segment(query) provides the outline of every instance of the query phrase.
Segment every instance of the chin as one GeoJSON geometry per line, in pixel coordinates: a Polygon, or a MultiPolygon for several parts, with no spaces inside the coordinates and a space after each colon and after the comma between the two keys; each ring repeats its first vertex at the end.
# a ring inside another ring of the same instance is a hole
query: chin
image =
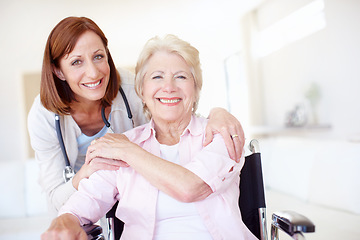
{"type": "Polygon", "coordinates": [[[174,122],[181,122],[185,120],[186,119],[190,119],[191,117],[191,113],[190,115],[186,114],[182,114],[176,113],[172,114],[168,112],[168,113],[158,115],[158,119],[164,121],[171,123],[174,122]],[[187,116],[189,117],[186,117],[187,116]]]}

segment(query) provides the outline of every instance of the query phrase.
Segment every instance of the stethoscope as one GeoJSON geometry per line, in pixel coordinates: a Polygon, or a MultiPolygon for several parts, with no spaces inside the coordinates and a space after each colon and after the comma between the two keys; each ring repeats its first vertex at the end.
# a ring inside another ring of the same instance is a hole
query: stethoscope
{"type": "MultiPolygon", "coordinates": [[[[55,124],[57,135],[58,140],[59,140],[60,147],[64,157],[65,163],[65,167],[63,171],[63,177],[66,183],[67,182],[75,175],[75,170],[71,167],[69,159],[67,154],[62,135],[60,125],[60,116],[57,114],[55,114],[55,124]]],[[[122,88],[120,86],[119,90],[121,94],[127,111],[128,117],[132,123],[133,128],[134,126],[134,122],[132,118],[132,113],[126,96],[122,88]]],[[[114,132],[110,123],[107,119],[105,115],[105,107],[102,107],[101,112],[102,119],[105,124],[106,127],[110,129],[113,134],[114,132]]]]}

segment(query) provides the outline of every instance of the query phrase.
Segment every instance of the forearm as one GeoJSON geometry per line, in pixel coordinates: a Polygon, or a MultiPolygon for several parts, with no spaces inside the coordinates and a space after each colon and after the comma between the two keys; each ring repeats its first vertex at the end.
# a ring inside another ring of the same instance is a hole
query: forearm
{"type": "Polygon", "coordinates": [[[182,202],[192,202],[202,200],[204,199],[212,193],[211,188],[199,177],[187,169],[181,166],[165,160],[158,157],[140,148],[136,152],[132,151],[132,157],[129,157],[127,163],[137,172],[149,181],[155,187],[182,202]]]}
{"type": "Polygon", "coordinates": [[[58,186],[52,189],[48,194],[49,201],[53,208],[57,211],[59,210],[76,191],[76,190],[73,186],[71,180],[68,182],[64,182],[58,186]]]}
{"type": "Polygon", "coordinates": [[[79,191],[75,192],[64,205],[59,211],[59,215],[60,214],[70,213],[76,216],[79,220],[81,225],[91,224],[96,222],[109,211],[116,201],[116,197],[118,193],[116,186],[117,184],[116,180],[117,172],[115,171],[98,171],[91,176],[87,179],[82,180],[79,186],[79,191]]]}
{"type": "Polygon", "coordinates": [[[213,142],[194,155],[194,159],[186,164],[185,167],[198,176],[202,179],[209,185],[212,190],[213,194],[218,194],[222,192],[226,189],[232,184],[239,178],[239,174],[244,162],[243,156],[238,163],[230,159],[223,140],[221,135],[217,134],[214,138],[213,142]]]}
{"type": "Polygon", "coordinates": [[[36,153],[36,159],[38,163],[40,169],[39,174],[39,182],[43,190],[46,194],[48,199],[48,203],[50,204],[51,208],[57,212],[65,203],[69,198],[76,190],[73,185],[71,180],[66,183],[63,177],[64,166],[61,164],[62,159],[56,157],[52,158],[53,164],[51,164],[51,159],[46,154],[36,153]]]}
{"type": "Polygon", "coordinates": [[[48,201],[56,212],[62,207],[69,198],[76,190],[73,185],[71,180],[67,182],[64,181],[63,174],[64,168],[62,163],[62,159],[56,158],[51,159],[55,163],[51,164],[51,160],[47,155],[41,154],[37,154],[37,161],[40,167],[39,175],[40,175],[39,181],[42,188],[45,191],[49,201],[48,201]]]}

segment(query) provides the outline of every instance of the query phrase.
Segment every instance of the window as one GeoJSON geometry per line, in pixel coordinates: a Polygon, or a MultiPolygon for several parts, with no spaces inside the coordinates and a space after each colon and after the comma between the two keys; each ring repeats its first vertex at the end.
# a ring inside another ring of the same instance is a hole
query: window
{"type": "Polygon", "coordinates": [[[263,57],[282,48],[283,47],[293,42],[306,37],[320,30],[325,28],[326,24],[324,10],[324,0],[316,0],[303,7],[284,18],[258,33],[257,40],[256,47],[254,50],[258,57],[263,57]]]}

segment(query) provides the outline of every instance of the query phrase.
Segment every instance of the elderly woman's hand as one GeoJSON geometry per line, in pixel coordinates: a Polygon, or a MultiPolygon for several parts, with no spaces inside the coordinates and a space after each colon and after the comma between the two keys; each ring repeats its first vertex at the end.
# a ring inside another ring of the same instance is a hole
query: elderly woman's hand
{"type": "Polygon", "coordinates": [[[74,215],[68,214],[63,214],[53,220],[48,230],[41,235],[41,240],[86,240],[88,239],[87,235],[80,225],[79,221],[74,215]]]}
{"type": "MultiPolygon", "coordinates": [[[[90,175],[99,170],[118,170],[120,166],[121,167],[128,167],[129,165],[125,162],[119,159],[101,157],[101,155],[97,156],[93,155],[95,157],[91,157],[91,158],[87,156],[84,164],[83,165],[73,178],[72,183],[75,189],[78,189],[78,187],[80,180],[84,178],[88,178],[90,175]]],[[[98,141],[102,142],[100,140],[100,139],[99,139],[92,141],[92,145],[93,145],[98,141]]]]}
{"type": "Polygon", "coordinates": [[[91,174],[99,170],[118,170],[120,166],[121,167],[128,167],[128,166],[125,162],[117,160],[111,159],[102,158],[98,157],[98,158],[91,159],[91,161],[86,161],[80,169],[75,175],[72,180],[72,183],[75,189],[78,189],[78,187],[80,180],[84,178],[88,178],[91,174]]]}
{"type": "Polygon", "coordinates": [[[242,127],[240,123],[236,118],[223,108],[215,108],[210,111],[208,124],[206,128],[206,133],[205,137],[204,146],[208,145],[212,141],[214,134],[219,133],[221,134],[223,138],[230,156],[234,160],[239,161],[242,153],[245,142],[244,132],[242,127]]]}
{"type": "Polygon", "coordinates": [[[135,154],[136,150],[145,151],[137,145],[129,141],[129,140],[125,135],[121,134],[113,134],[109,133],[104,136],[92,142],[87,151],[85,163],[87,164],[92,162],[97,159],[106,159],[110,161],[113,161],[122,165],[120,167],[130,166],[126,164],[126,160],[130,154],[135,154]]]}

